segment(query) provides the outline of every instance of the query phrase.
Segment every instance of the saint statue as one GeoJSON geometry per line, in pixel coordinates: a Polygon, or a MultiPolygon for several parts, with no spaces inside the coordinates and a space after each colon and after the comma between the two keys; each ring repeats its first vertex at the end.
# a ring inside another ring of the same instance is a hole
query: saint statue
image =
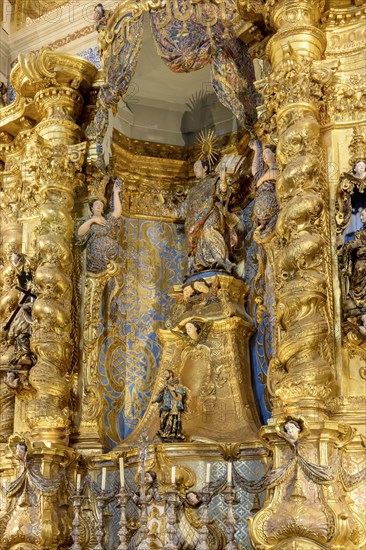
{"type": "Polygon", "coordinates": [[[30,263],[28,258],[22,253],[16,252],[15,251],[11,253],[10,260],[10,264],[13,270],[16,275],[18,281],[18,285],[23,289],[29,289],[32,279],[32,271],[30,263]]]}
{"type": "Polygon", "coordinates": [[[99,199],[94,201],[91,206],[92,216],[82,222],[77,231],[78,240],[78,244],[82,245],[86,245],[86,270],[92,273],[99,273],[105,271],[108,267],[108,263],[112,260],[116,260],[118,256],[118,240],[119,220],[122,214],[122,208],[120,194],[122,187],[122,183],[120,179],[116,178],[113,189],[113,209],[105,216],[103,215],[104,207],[104,202],[99,199]]]}
{"type": "Polygon", "coordinates": [[[186,409],[186,397],[187,393],[185,388],[181,385],[178,380],[174,378],[174,372],[168,369],[164,371],[165,381],[164,387],[153,403],[160,403],[159,411],[160,413],[160,428],[157,434],[163,440],[183,440],[186,438],[183,434],[181,418],[186,409]]]}
{"type": "Polygon", "coordinates": [[[23,304],[19,308],[19,312],[11,324],[7,334],[7,338],[10,344],[14,345],[14,354],[10,362],[13,365],[21,366],[29,368],[35,364],[36,358],[35,354],[31,350],[30,345],[30,341],[32,329],[32,312],[33,302],[28,302],[23,304]]]}
{"type": "Polygon", "coordinates": [[[182,215],[185,219],[185,231],[189,247],[188,262],[188,276],[208,270],[216,269],[232,273],[235,264],[233,260],[233,251],[238,241],[235,229],[239,219],[229,209],[233,196],[233,191],[231,187],[224,168],[219,173],[209,173],[209,163],[204,160],[197,160],[194,165],[194,172],[198,182],[189,192],[185,201],[182,206],[182,215]]]}
{"type": "Polygon", "coordinates": [[[279,207],[276,195],[276,182],[279,176],[278,166],[276,162],[275,146],[265,146],[261,155],[261,145],[259,140],[253,140],[248,144],[254,151],[254,155],[252,167],[252,173],[256,182],[256,192],[253,211],[254,216],[257,223],[257,228],[255,232],[254,237],[257,242],[262,243],[272,236],[276,223],[279,211],[279,207]]]}
{"type": "Polygon", "coordinates": [[[108,42],[106,38],[106,32],[108,20],[111,14],[110,10],[106,10],[102,4],[100,2],[94,6],[94,14],[95,28],[99,35],[98,39],[99,51],[102,64],[103,62],[104,54],[108,46],[108,42]]]}
{"type": "Polygon", "coordinates": [[[354,239],[342,246],[341,267],[344,277],[345,307],[348,312],[353,309],[366,310],[366,208],[363,208],[360,214],[360,218],[363,225],[361,229],[355,233],[354,239]]]}

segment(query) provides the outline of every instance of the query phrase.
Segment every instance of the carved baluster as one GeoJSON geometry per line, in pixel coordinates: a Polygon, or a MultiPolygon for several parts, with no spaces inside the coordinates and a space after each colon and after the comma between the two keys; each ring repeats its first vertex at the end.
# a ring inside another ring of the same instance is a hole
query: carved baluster
{"type": "Polygon", "coordinates": [[[78,476],[77,481],[76,490],[75,494],[71,497],[73,502],[74,514],[73,522],[72,524],[73,528],[71,533],[73,540],[73,544],[70,550],[81,550],[81,545],[79,544],[80,526],[80,512],[83,498],[81,494],[80,483],[80,479],[78,476]]]}
{"type": "Polygon", "coordinates": [[[180,503],[179,499],[179,495],[175,484],[172,484],[171,489],[167,491],[165,495],[166,503],[167,529],[166,527],[166,542],[164,546],[167,550],[178,550],[178,547],[175,543],[175,536],[177,532],[177,510],[180,503]]]}
{"type": "Polygon", "coordinates": [[[238,550],[238,546],[235,540],[236,526],[236,522],[233,509],[233,504],[237,503],[236,498],[236,491],[232,484],[228,483],[223,493],[224,495],[225,502],[227,505],[226,530],[226,535],[227,543],[224,550],[238,550]]]}
{"type": "Polygon", "coordinates": [[[128,550],[128,536],[127,538],[128,533],[126,513],[126,505],[129,497],[127,492],[124,486],[121,486],[120,492],[118,496],[120,511],[120,516],[119,529],[118,534],[120,543],[117,550],[128,550]]]}
{"type": "Polygon", "coordinates": [[[197,546],[197,550],[208,550],[208,536],[209,532],[208,528],[209,520],[209,503],[211,499],[211,495],[209,487],[209,483],[206,483],[201,493],[202,503],[201,507],[202,511],[201,516],[201,526],[199,529],[199,542],[197,546]]]}

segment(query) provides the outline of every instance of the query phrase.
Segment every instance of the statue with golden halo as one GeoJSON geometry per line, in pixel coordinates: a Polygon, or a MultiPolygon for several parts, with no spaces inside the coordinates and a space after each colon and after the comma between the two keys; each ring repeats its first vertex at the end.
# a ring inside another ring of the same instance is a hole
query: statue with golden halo
{"type": "Polygon", "coordinates": [[[212,168],[217,157],[216,146],[217,139],[210,130],[207,134],[201,133],[199,139],[200,154],[194,164],[194,173],[198,181],[194,187],[190,190],[185,201],[182,206],[182,216],[185,220],[185,231],[189,248],[188,259],[188,276],[211,270],[221,270],[231,274],[235,268],[237,247],[239,242],[237,230],[239,219],[231,210],[236,201],[236,188],[233,175],[237,172],[242,157],[235,157],[238,162],[233,167],[232,156],[221,160],[213,172],[212,168]]]}

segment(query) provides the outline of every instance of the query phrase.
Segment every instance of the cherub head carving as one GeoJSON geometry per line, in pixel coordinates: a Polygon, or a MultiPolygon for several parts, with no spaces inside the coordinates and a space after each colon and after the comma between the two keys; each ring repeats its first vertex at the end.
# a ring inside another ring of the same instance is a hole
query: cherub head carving
{"type": "Polygon", "coordinates": [[[364,160],[357,160],[354,165],[353,170],[355,177],[361,180],[365,179],[366,177],[366,161],[364,160]]]}
{"type": "Polygon", "coordinates": [[[288,419],[283,426],[283,429],[285,437],[290,443],[295,444],[296,444],[299,438],[302,428],[300,424],[297,420],[293,419],[288,419]]]}
{"type": "Polygon", "coordinates": [[[191,339],[195,341],[198,340],[200,334],[202,330],[201,326],[197,321],[193,320],[189,321],[185,324],[185,329],[187,334],[191,339]]]}

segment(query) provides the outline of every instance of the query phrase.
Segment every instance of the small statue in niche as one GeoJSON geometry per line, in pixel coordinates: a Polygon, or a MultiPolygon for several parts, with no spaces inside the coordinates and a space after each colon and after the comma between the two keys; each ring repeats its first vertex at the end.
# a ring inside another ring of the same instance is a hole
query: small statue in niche
{"type": "Polygon", "coordinates": [[[169,369],[164,370],[165,384],[162,390],[153,402],[154,403],[160,403],[159,411],[160,415],[160,428],[157,434],[163,441],[172,441],[176,440],[181,441],[185,439],[182,427],[182,415],[186,410],[186,401],[187,391],[185,387],[180,384],[179,380],[175,379],[173,371],[169,369]]]}
{"type": "Polygon", "coordinates": [[[19,311],[10,326],[7,336],[10,345],[14,345],[14,354],[10,362],[14,366],[30,368],[36,363],[36,356],[31,350],[30,341],[32,330],[32,312],[33,302],[28,302],[20,305],[19,311]]]}
{"type": "Polygon", "coordinates": [[[255,219],[257,223],[257,228],[254,234],[254,239],[259,243],[266,242],[273,234],[279,211],[279,207],[276,195],[276,182],[279,176],[278,166],[276,162],[276,150],[274,146],[265,146],[261,155],[261,144],[259,140],[253,140],[248,144],[254,151],[254,155],[252,167],[252,171],[256,184],[256,193],[254,202],[253,213],[255,219]],[[263,167],[267,164],[267,168],[263,167]]]}
{"type": "Polygon", "coordinates": [[[344,278],[344,284],[345,302],[344,306],[345,312],[361,316],[366,310],[366,207],[360,212],[360,218],[363,225],[361,229],[355,233],[353,240],[343,245],[341,257],[341,268],[344,278]]]}
{"type": "Polygon", "coordinates": [[[106,270],[110,261],[117,259],[119,250],[118,243],[118,233],[120,225],[119,220],[122,214],[122,208],[120,194],[122,187],[122,183],[120,179],[116,178],[114,183],[113,192],[113,209],[105,217],[103,214],[104,208],[104,204],[103,200],[97,199],[91,204],[92,216],[82,222],[77,231],[78,245],[86,245],[86,270],[92,273],[100,273],[106,270]]]}

